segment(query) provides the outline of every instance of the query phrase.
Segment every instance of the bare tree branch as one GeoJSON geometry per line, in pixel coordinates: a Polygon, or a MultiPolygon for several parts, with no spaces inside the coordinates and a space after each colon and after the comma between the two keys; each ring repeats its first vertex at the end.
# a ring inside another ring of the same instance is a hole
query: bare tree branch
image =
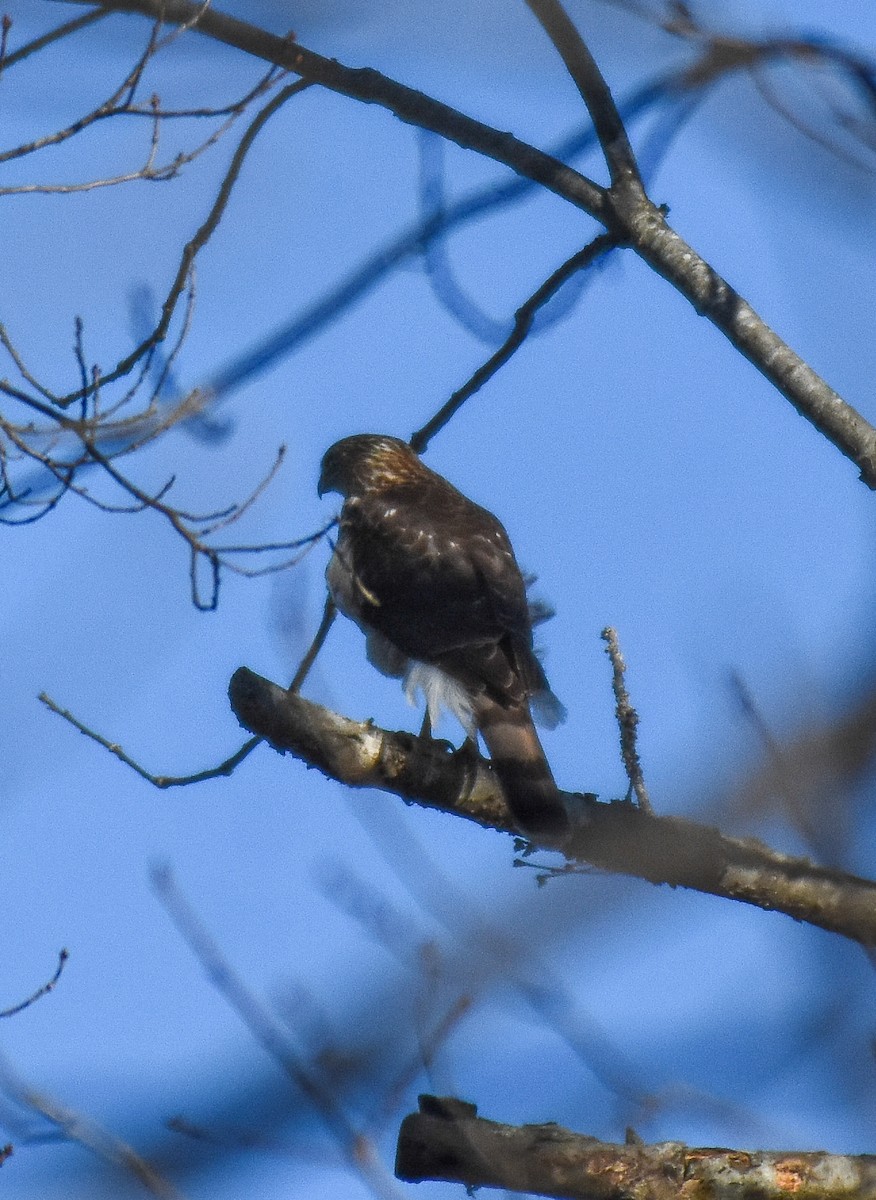
{"type": "Polygon", "coordinates": [[[410,444],[418,454],[423,452],[431,439],[455,414],[467,399],[480,389],[513,355],[522,345],[530,333],[536,314],[574,274],[590,266],[601,256],[617,246],[619,242],[615,235],[606,233],[598,236],[559,267],[517,310],[511,332],[503,344],[471,377],[463,386],[454,393],[429,422],[412,436],[410,444]]]}
{"type": "MultiPolygon", "coordinates": [[[[466,149],[471,149],[504,164],[574,202],[599,219],[611,217],[605,202],[605,190],[563,163],[507,133],[503,133],[370,68],[351,68],[309,50],[293,39],[279,37],[211,7],[206,9],[190,0],[99,0],[103,10],[136,13],[170,23],[190,23],[199,33],[273,63],[340,94],[389,109],[405,122],[431,129],[466,149]]],[[[72,3],[89,3],[93,0],[66,0],[72,3]]]]}
{"type": "MultiPolygon", "coordinates": [[[[362,298],[389,273],[451,232],[524,199],[537,185],[531,178],[517,174],[500,182],[496,181],[476,189],[437,208],[428,208],[422,217],[369,256],[343,280],[279,328],[220,368],[203,386],[202,391],[213,400],[225,398],[244,382],[275,365],[362,298]]],[[[628,120],[643,116],[664,98],[687,90],[686,70],[659,77],[635,89],[624,102],[623,111],[628,120]]],[[[556,142],[549,152],[553,157],[564,161],[581,154],[593,144],[595,135],[589,123],[556,142]]],[[[503,342],[507,335],[505,328],[496,342],[503,342]]],[[[454,317],[459,321],[459,313],[450,304],[454,317]]]]}
{"type": "MultiPolygon", "coordinates": [[[[34,39],[10,53],[0,54],[0,74],[31,55],[40,51],[47,46],[100,20],[107,15],[106,11],[98,9],[63,24],[34,39]]],[[[10,18],[3,16],[3,46],[5,50],[9,30],[14,27],[10,18]]]]}
{"type": "MultiPolygon", "coordinates": [[[[466,148],[483,154],[528,177],[595,217],[686,297],[699,314],[705,315],[813,425],[859,467],[861,480],[876,490],[876,429],[848,404],[763,321],[750,305],[668,226],[664,214],[635,186],[607,190],[548,155],[506,133],[502,133],[371,69],[352,69],[211,8],[205,9],[185,0],[101,0],[102,9],[137,13],[171,22],[188,22],[203,34],[275,63],[309,80],[360,101],[384,106],[404,121],[430,129],[466,148]]],[[[621,154],[614,140],[612,154],[621,154]]]]}
{"type": "Polygon", "coordinates": [[[230,756],[216,766],[185,776],[175,776],[153,773],[132,758],[119,744],[108,739],[79,720],[73,713],[59,705],[47,693],[43,692],[37,697],[49,710],[64,719],[78,731],[101,746],[149,783],[162,790],[180,786],[185,786],[232,774],[235,769],[263,739],[256,737],[250,738],[230,756]]]}
{"type": "Polygon", "coordinates": [[[626,665],[620,647],[616,630],[607,626],[600,635],[606,643],[606,651],[611,661],[613,674],[612,685],[616,706],[616,718],[620,731],[621,755],[629,782],[628,800],[634,792],[640,808],[649,813],[653,813],[638,753],[637,742],[638,714],[630,701],[625,682],[626,665]]]}
{"type": "Polygon", "coordinates": [[[562,58],[588,109],[608,165],[613,189],[622,190],[629,189],[638,201],[644,199],[644,189],[635,157],[627,133],[607,84],[589,50],[559,0],[525,0],[544,28],[562,58]]]}
{"type": "MultiPolygon", "coordinates": [[[[146,781],[161,790],[197,784],[214,778],[231,775],[235,770],[263,740],[260,736],[251,737],[218,765],[183,776],[152,773],[132,757],[116,742],[112,741],[84,723],[70,711],[61,706],[44,691],[37,697],[49,710],[67,722],[76,730],[102,747],[146,781]]],[[[294,693],[300,689],[324,643],[336,615],[336,609],[331,597],[327,597],[321,622],[310,646],[301,661],[289,688],[294,693]]],[[[63,964],[62,960],[57,975],[42,991],[52,990],[63,964]]],[[[252,547],[235,547],[238,552],[252,547]]],[[[31,1004],[38,994],[26,1003],[31,1004]]],[[[11,1014],[0,1012],[0,1017],[11,1014]]],[[[62,951],[64,959],[67,952],[62,951]]]]}
{"type": "Polygon", "coordinates": [[[53,976],[26,999],[13,1006],[0,1011],[0,1018],[8,1018],[16,1015],[32,1005],[44,996],[54,990],[60,978],[70,954],[65,948],[59,952],[57,966],[53,976]]]}
{"type": "MultiPolygon", "coordinates": [[[[876,945],[876,882],[776,852],[757,840],[726,837],[714,828],[673,817],[657,817],[625,802],[601,802],[592,794],[568,795],[577,825],[561,848],[567,859],[657,883],[667,883],[780,912],[867,945],[876,945]]],[[[370,722],[353,721],[291,693],[242,667],[232,677],[229,693],[233,710],[246,729],[349,787],[381,789],[403,797],[406,801],[460,815],[485,827],[511,833],[513,825],[497,781],[486,760],[474,758],[468,751],[455,753],[448,743],[383,729],[370,722]]],[[[557,844],[545,841],[542,848],[558,850],[557,844]]]]}
{"type": "MultiPolygon", "coordinates": [[[[546,155],[370,71],[351,71],[294,45],[291,39],[276,39],[304,77],[290,91],[317,82],[366,102],[378,103],[402,117],[467,145],[528,176],[602,221],[608,231],[555,272],[517,312],[513,330],[503,346],[417,435],[423,443],[507,360],[529,334],[535,311],[599,243],[629,244],[706,313],[791,400],[857,464],[871,487],[876,479],[875,430],[802,365],[731,289],[679,240],[641,190],[637,165],[610,93],[584,43],[557,0],[527,0],[546,26],[592,111],[614,182],[610,193],[546,155]],[[620,181],[632,182],[622,199],[620,181]]],[[[656,818],[625,803],[601,804],[591,795],[569,798],[581,821],[565,850],[575,871],[581,862],[780,911],[872,946],[876,940],[876,884],[775,853],[759,843],[732,839],[693,823],[656,818]]],[[[159,787],[228,773],[263,737],[352,786],[377,786],[508,832],[513,828],[489,766],[449,752],[445,746],[351,721],[296,698],[243,670],[232,681],[232,702],[260,731],[220,766],[185,779],[151,775],[118,748],[45,698],[54,710],[159,787]]],[[[117,455],[87,435],[72,465],[49,459],[60,489],[51,506],[68,490],[115,512],[73,481],[79,465],[97,464],[136,500],[131,511],[148,507],[178,521],[201,520],[162,503],[172,480],[156,493],[141,490],[109,464],[117,455]]],[[[241,1011],[262,1018],[201,927],[164,879],[169,906],[203,964],[241,1011]]],[[[193,586],[197,563],[205,557],[217,588],[219,555],[257,552],[278,547],[204,546],[200,540],[243,512],[270,479],[269,475],[246,502],[211,518],[213,525],[198,531],[177,528],[191,546],[193,586]]],[[[187,5],[175,0],[107,0],[76,27],[113,11],[149,11],[161,18],[176,10],[189,25],[231,21],[202,4],[187,5]]],[[[63,403],[81,402],[80,425],[86,422],[90,402],[96,418],[103,378],[96,369],[90,378],[79,328],[75,347],[81,385],[63,403]]],[[[781,1164],[783,1188],[800,1189],[808,1165],[797,1155],[781,1164]]],[[[444,1120],[475,1120],[475,1110],[450,1101],[451,1112],[426,1113],[444,1120]]],[[[426,1050],[463,1009],[451,1006],[430,1035],[426,1050]]],[[[696,1160],[719,1152],[680,1149],[695,1162],[683,1179],[698,1182],[696,1160]]],[[[0,493],[11,494],[4,447],[0,446],[0,493]]],[[[51,418],[58,399],[32,382],[48,403],[35,410],[51,418]]],[[[144,362],[157,342],[159,326],[138,348],[144,362]]],[[[318,649],[319,636],[292,685],[293,692],[318,649]]],[[[267,1045],[273,1035],[269,1013],[264,1028],[254,1030],[267,1045]]],[[[671,1154],[664,1161],[663,1178],[674,1179],[671,1154]]],[[[622,1147],[605,1147],[610,1169],[622,1147]]],[[[413,1064],[398,1076],[400,1087],[412,1078],[413,1064]]],[[[347,1145],[357,1159],[364,1148],[352,1138],[347,1145]]],[[[55,984],[53,980],[25,1003],[31,1003],[55,984]]],[[[715,78],[723,69],[715,53],[715,78]]],[[[152,147],[157,143],[157,103],[152,147]]],[[[126,446],[128,454],[148,438],[126,446]]],[[[8,392],[28,404],[25,393],[8,392]]],[[[331,620],[328,607],[321,632],[331,620]]]]}
{"type": "MultiPolygon", "coordinates": [[[[220,221],[249,150],[257,135],[272,115],[290,98],[309,86],[309,80],[301,79],[281,89],[255,116],[241,138],[209,213],[193,237],[186,243],[176,275],[162,307],[161,319],[150,337],[101,378],[104,385],[128,374],[144,354],[165,337],[178,301],[186,285],[196,256],[209,240],[220,221]]],[[[80,390],[58,399],[57,403],[64,406],[74,403],[83,397],[80,390]]]]}
{"type": "Polygon", "coordinates": [[[478,1118],[476,1106],[456,1099],[420,1096],[420,1111],[404,1118],[397,1145],[396,1175],[406,1181],[440,1180],[465,1184],[467,1188],[491,1187],[576,1200],[675,1200],[681,1196],[736,1196],[753,1200],[786,1200],[790,1195],[811,1196],[823,1200],[872,1200],[876,1195],[876,1156],[852,1156],[813,1152],[751,1151],[690,1147],[678,1142],[646,1144],[631,1134],[626,1144],[605,1143],[554,1124],[510,1126],[478,1118]]]}

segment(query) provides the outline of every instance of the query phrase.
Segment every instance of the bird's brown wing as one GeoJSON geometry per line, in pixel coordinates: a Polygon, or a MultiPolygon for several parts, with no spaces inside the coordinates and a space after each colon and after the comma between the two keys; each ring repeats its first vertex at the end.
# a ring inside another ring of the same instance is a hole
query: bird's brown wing
{"type": "Polygon", "coordinates": [[[557,837],[564,835],[569,821],[532,721],[529,698],[548,688],[543,671],[533,652],[531,626],[524,582],[504,529],[493,515],[467,499],[445,482],[432,474],[411,483],[351,497],[344,506],[338,550],[352,579],[347,588],[356,621],[377,632],[409,658],[435,665],[461,683],[470,695],[473,713],[514,818],[522,830],[557,837]]]}
{"type": "Polygon", "coordinates": [[[349,557],[357,593],[361,620],[380,632],[409,657],[439,665],[471,687],[486,686],[496,699],[516,702],[547,686],[542,671],[531,649],[531,631],[524,583],[505,531],[495,517],[448,486],[441,488],[428,479],[422,486],[387,489],[377,495],[360,497],[344,506],[341,546],[349,557]]]}

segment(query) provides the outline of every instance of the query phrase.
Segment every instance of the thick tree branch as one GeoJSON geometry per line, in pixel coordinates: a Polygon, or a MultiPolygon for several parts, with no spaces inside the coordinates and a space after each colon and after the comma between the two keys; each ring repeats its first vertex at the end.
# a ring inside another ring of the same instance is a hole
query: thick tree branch
{"type": "Polygon", "coordinates": [[[657,210],[651,209],[634,217],[635,230],[630,242],[640,257],[687,298],[699,314],[708,318],[730,341],[792,404],[798,411],[859,468],[861,480],[871,489],[876,489],[876,428],[841,397],[773,331],[746,301],[669,226],[657,210]]]}
{"type": "MultiPolygon", "coordinates": [[[[867,945],[876,945],[876,883],[779,853],[753,839],[731,838],[710,827],[678,818],[657,817],[625,802],[603,803],[591,795],[569,795],[578,826],[561,848],[568,858],[608,871],[695,890],[782,913],[867,945]]],[[[410,802],[465,817],[487,827],[511,833],[513,826],[497,781],[486,762],[465,751],[454,752],[447,743],[382,729],[369,722],[353,721],[293,694],[242,667],[232,677],[229,693],[233,710],[247,730],[348,786],[375,788],[393,793],[410,802]]],[[[544,842],[542,848],[556,850],[556,844],[544,842]]]]}
{"type": "MultiPolygon", "coordinates": [[[[185,0],[102,0],[100,7],[107,11],[134,12],[171,23],[189,24],[203,34],[274,63],[310,81],[360,101],[381,105],[404,121],[435,132],[457,144],[491,158],[543,186],[590,214],[628,245],[690,301],[696,311],[707,317],[802,414],[859,468],[861,480],[876,490],[876,429],[810,368],[707,263],[668,226],[663,213],[633,185],[608,191],[544,152],[370,69],[353,69],[213,9],[185,0]]],[[[603,146],[611,142],[618,167],[625,152],[606,124],[603,146]]],[[[579,72],[581,56],[570,53],[570,63],[579,72]]],[[[627,183],[635,185],[635,179],[627,173],[627,183]]]]}
{"type": "MultiPolygon", "coordinates": [[[[602,221],[610,218],[603,189],[576,171],[534,147],[397,82],[370,68],[351,68],[307,49],[292,39],[279,37],[258,27],[191,0],[100,0],[100,7],[108,11],[137,13],[172,24],[189,24],[200,33],[300,75],[304,79],[360,101],[385,107],[404,121],[435,132],[467,149],[472,149],[506,165],[577,204],[602,221]]],[[[78,4],[92,0],[71,0],[78,4]]]]}
{"type": "Polygon", "coordinates": [[[486,762],[464,752],[455,754],[449,743],[402,732],[388,732],[369,722],[357,722],[300,697],[242,667],[232,676],[229,691],[232,707],[240,723],[281,751],[288,751],[329,777],[351,786],[387,790],[411,802],[461,815],[484,826],[511,832],[514,828],[504,800],[486,762]]]}
{"type": "Polygon", "coordinates": [[[559,0],[526,0],[558,51],[587,106],[608,165],[612,182],[609,198],[617,226],[627,230],[631,247],[690,301],[699,313],[708,317],[753,364],[789,399],[796,409],[860,467],[861,479],[876,489],[876,429],[847,404],[770,329],[751,307],[674,233],[646,195],[625,127],[607,84],[589,50],[559,0]]]}
{"type": "Polygon", "coordinates": [[[690,1147],[678,1142],[645,1144],[633,1138],[626,1144],[612,1144],[572,1132],[555,1124],[509,1126],[479,1118],[475,1106],[455,1099],[420,1096],[420,1111],[404,1118],[397,1145],[396,1175],[407,1182],[437,1180],[464,1183],[469,1189],[484,1186],[576,1200],[675,1200],[682,1196],[705,1197],[733,1196],[743,1200],[787,1200],[788,1196],[811,1197],[820,1200],[872,1200],[876,1195],[876,1156],[847,1156],[816,1152],[747,1151],[690,1147]]]}

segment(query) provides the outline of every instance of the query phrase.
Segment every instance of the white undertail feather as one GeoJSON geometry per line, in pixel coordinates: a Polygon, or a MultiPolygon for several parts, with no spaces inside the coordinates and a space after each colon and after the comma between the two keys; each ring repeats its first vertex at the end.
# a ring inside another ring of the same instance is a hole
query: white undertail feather
{"type": "Polygon", "coordinates": [[[458,719],[469,737],[476,738],[476,725],[470,696],[464,686],[439,668],[416,660],[410,660],[404,679],[404,690],[409,703],[417,707],[419,694],[423,696],[432,730],[437,727],[443,710],[447,710],[458,719]]]}

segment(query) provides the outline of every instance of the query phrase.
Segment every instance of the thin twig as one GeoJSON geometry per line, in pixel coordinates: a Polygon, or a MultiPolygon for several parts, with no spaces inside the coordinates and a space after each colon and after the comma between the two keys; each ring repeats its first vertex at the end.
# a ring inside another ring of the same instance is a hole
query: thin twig
{"type": "MultiPolygon", "coordinates": [[[[163,304],[160,320],[150,336],[111,370],[104,375],[103,384],[110,383],[127,374],[150,348],[164,339],[178,301],[184,288],[196,256],[207,243],[219,224],[246,157],[257,135],[268,121],[288,99],[309,87],[309,80],[300,79],[281,89],[259,112],[248,125],[237,146],[213,204],[205,220],[184,248],[175,278],[163,304]]],[[[66,407],[81,398],[78,391],[59,398],[58,403],[66,407]]]]}
{"type": "Polygon", "coordinates": [[[513,355],[524,343],[531,329],[536,314],[575,273],[588,267],[599,257],[621,244],[621,239],[611,232],[597,235],[587,246],[578,251],[549,276],[516,312],[511,333],[504,342],[461,388],[457,390],[430,420],[411,437],[410,444],[417,454],[423,453],[433,436],[448,422],[464,403],[486,383],[513,355]]]}
{"type": "Polygon", "coordinates": [[[57,967],[52,977],[25,1000],[9,1008],[0,1011],[0,1018],[6,1018],[14,1016],[26,1009],[53,990],[58,982],[69,958],[69,951],[63,948],[59,953],[57,967]]]}
{"type": "MultiPolygon", "coordinates": [[[[23,157],[49,146],[56,145],[69,139],[96,122],[130,105],[137,87],[157,47],[160,22],[157,18],[153,24],[147,44],[134,65],[114,92],[95,109],[74,121],[72,125],[65,127],[37,140],[0,153],[0,162],[23,157]]],[[[23,191],[36,190],[24,186],[23,191]]]]}
{"type": "Polygon", "coordinates": [[[338,519],[335,517],[324,526],[313,533],[300,538],[281,542],[267,542],[254,545],[220,545],[213,547],[217,552],[223,554],[242,554],[263,553],[269,551],[300,549],[320,540],[328,535],[337,524],[338,519]]]}
{"type": "MultiPolygon", "coordinates": [[[[218,531],[226,528],[237,521],[251,508],[270,485],[285,460],[286,450],[285,444],[281,444],[278,448],[274,462],[266,473],[244,500],[235,503],[231,509],[218,515],[216,519],[202,528],[200,535],[203,538],[211,535],[218,531]]],[[[305,545],[322,536],[321,531],[304,539],[300,539],[297,545],[305,545]]]]}
{"type": "MultiPolygon", "coordinates": [[[[40,36],[11,53],[0,56],[0,74],[31,55],[38,52],[52,43],[102,19],[109,14],[105,9],[97,9],[91,12],[56,27],[45,34],[40,36]]],[[[5,35],[12,23],[4,15],[3,24],[4,39],[3,44],[5,49],[6,39],[5,35]]]]}
{"type": "MultiPolygon", "coordinates": [[[[260,736],[251,737],[232,754],[219,764],[188,775],[180,776],[153,773],[136,761],[117,743],[110,740],[85,724],[67,709],[63,708],[46,693],[41,691],[38,698],[48,709],[66,721],[82,734],[99,745],[149,783],[162,790],[198,784],[214,778],[230,776],[234,771],[264,739],[260,736]]],[[[326,602],[321,623],[311,645],[302,660],[289,687],[290,693],[299,691],[325,641],[336,614],[334,603],[329,596],[326,602]]]]}
{"type": "Polygon", "coordinates": [[[336,616],[336,608],[332,596],[327,595],[322,618],[316,634],[309,648],[301,662],[289,687],[290,692],[297,693],[301,687],[324,643],[336,616]]]}
{"type": "Polygon", "coordinates": [[[616,717],[620,733],[621,755],[630,785],[630,793],[635,792],[639,808],[651,815],[653,811],[645,784],[637,747],[638,714],[630,702],[625,683],[626,665],[620,649],[616,631],[609,626],[601,631],[601,637],[606,643],[606,650],[612,665],[612,684],[616,705],[616,717]]]}
{"type": "Polygon", "coordinates": [[[188,776],[157,775],[147,770],[127,754],[120,745],[106,738],[80,721],[73,713],[57,704],[47,693],[41,692],[37,698],[51,711],[65,720],[79,732],[107,750],[141,777],[159,789],[165,789],[197,783],[221,776],[229,776],[240,762],[263,740],[259,737],[250,738],[236,752],[219,765],[188,776]]]}

